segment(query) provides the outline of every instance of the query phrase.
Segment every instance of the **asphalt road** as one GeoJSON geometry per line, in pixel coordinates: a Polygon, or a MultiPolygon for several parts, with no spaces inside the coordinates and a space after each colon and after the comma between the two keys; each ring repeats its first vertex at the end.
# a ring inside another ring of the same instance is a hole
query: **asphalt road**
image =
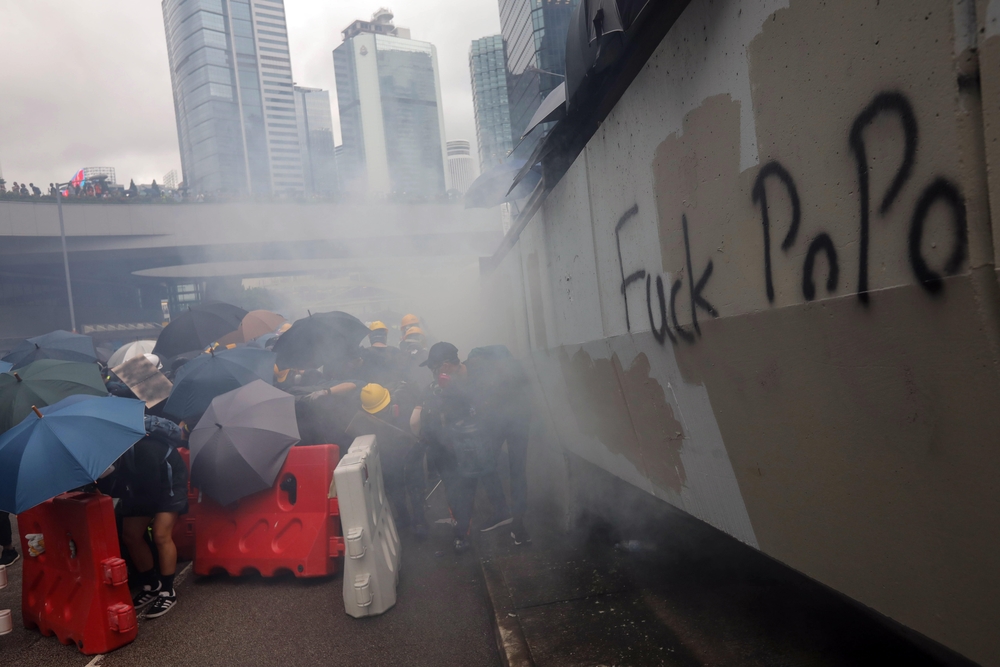
{"type": "Polygon", "coordinates": [[[233,665],[244,667],[286,665],[300,667],[312,665],[389,666],[483,666],[500,665],[479,564],[473,552],[455,556],[450,547],[450,528],[435,524],[430,538],[421,544],[403,533],[403,559],[397,605],[380,617],[358,620],[344,614],[341,576],[307,581],[288,577],[265,579],[260,577],[186,576],[178,587],[179,604],[167,615],[156,620],[141,620],[137,641],[95,661],[57,640],[23,629],[20,612],[21,562],[9,569],[10,586],[0,592],[0,609],[10,608],[14,616],[14,633],[0,638],[0,667],[165,667],[233,665]]]}

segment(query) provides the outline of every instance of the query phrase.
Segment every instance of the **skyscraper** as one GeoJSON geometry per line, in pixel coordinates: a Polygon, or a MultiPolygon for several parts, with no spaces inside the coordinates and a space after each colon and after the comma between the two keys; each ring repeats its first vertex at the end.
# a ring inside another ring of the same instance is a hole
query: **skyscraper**
{"type": "Polygon", "coordinates": [[[305,185],[297,125],[283,0],[253,0],[253,8],[248,0],[162,0],[184,182],[191,193],[228,193],[262,195],[303,192],[305,185]]]}
{"type": "Polygon", "coordinates": [[[452,190],[464,195],[478,174],[471,152],[470,142],[462,140],[447,141],[448,165],[452,190]]]}
{"type": "Polygon", "coordinates": [[[563,81],[565,76],[565,43],[572,11],[579,0],[499,0],[501,27],[506,50],[509,106],[513,142],[517,144],[528,123],[544,97],[563,81]]]}
{"type": "Polygon", "coordinates": [[[302,149],[302,160],[305,171],[305,181],[307,194],[331,195],[338,191],[332,114],[329,92],[321,89],[296,86],[294,88],[299,136],[299,142],[302,149]]]}
{"type": "Polygon", "coordinates": [[[513,147],[508,97],[504,43],[502,35],[494,35],[474,40],[470,46],[469,61],[477,135],[480,167],[483,171],[502,162],[513,147]]]}
{"type": "Polygon", "coordinates": [[[410,39],[408,30],[393,26],[391,12],[383,9],[375,13],[370,21],[356,21],[343,31],[344,42],[333,51],[343,146],[343,159],[338,165],[342,183],[348,192],[378,196],[432,197],[444,194],[449,186],[442,105],[435,47],[428,43],[410,39]]]}

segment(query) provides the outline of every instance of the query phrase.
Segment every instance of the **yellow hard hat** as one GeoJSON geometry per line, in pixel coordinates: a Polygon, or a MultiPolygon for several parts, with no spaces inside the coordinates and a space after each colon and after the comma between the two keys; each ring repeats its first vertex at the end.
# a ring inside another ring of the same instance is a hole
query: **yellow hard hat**
{"type": "Polygon", "coordinates": [[[283,333],[287,331],[291,328],[292,324],[288,322],[286,322],[280,326],[277,330],[279,334],[283,333]]]}
{"type": "Polygon", "coordinates": [[[407,314],[402,317],[400,328],[405,331],[408,327],[412,326],[416,326],[420,324],[420,320],[416,315],[412,314],[407,314]]]}
{"type": "Polygon", "coordinates": [[[391,401],[390,392],[384,387],[378,384],[370,383],[361,389],[361,401],[364,410],[370,414],[376,414],[385,408],[391,401]]]}
{"type": "Polygon", "coordinates": [[[406,332],[403,337],[405,339],[415,335],[423,336],[424,334],[423,330],[416,326],[411,326],[406,332]]]}
{"type": "Polygon", "coordinates": [[[369,327],[371,331],[379,330],[380,329],[384,330],[388,330],[387,325],[380,321],[373,321],[369,327]]]}

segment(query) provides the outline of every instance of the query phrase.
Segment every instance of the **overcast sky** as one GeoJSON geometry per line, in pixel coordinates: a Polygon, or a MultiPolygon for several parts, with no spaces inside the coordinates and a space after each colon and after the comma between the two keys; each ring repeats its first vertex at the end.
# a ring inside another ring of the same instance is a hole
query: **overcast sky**
{"type": "MultiPolygon", "coordinates": [[[[0,0],[0,168],[6,181],[29,181],[44,186],[57,179],[68,180],[80,167],[107,166],[116,168],[118,182],[147,183],[180,166],[161,6],[159,0],[109,0],[77,2],[66,0],[0,0]]],[[[285,0],[293,73],[298,84],[329,89],[336,119],[335,82],[331,51],[342,42],[340,31],[356,18],[367,18],[383,4],[394,10],[396,25],[410,28],[412,38],[434,43],[438,52],[447,140],[470,140],[475,151],[475,130],[468,65],[468,49],[472,39],[500,32],[497,0],[334,0],[285,0]]]]}

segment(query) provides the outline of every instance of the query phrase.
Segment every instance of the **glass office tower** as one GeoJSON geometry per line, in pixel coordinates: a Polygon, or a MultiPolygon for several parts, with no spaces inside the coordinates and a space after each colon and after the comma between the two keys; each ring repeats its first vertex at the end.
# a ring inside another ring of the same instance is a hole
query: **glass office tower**
{"type": "Polygon", "coordinates": [[[494,35],[475,40],[470,44],[469,61],[479,152],[480,169],[484,171],[502,162],[513,147],[508,97],[504,43],[502,35],[494,35]]]}
{"type": "Polygon", "coordinates": [[[308,194],[328,196],[335,194],[338,190],[332,113],[329,92],[321,89],[295,86],[294,90],[302,160],[305,171],[306,190],[308,194]]]}
{"type": "Polygon", "coordinates": [[[338,168],[344,188],[347,192],[384,197],[434,197],[444,195],[449,186],[442,105],[435,47],[428,43],[409,39],[409,31],[392,25],[392,13],[380,9],[369,21],[356,21],[343,31],[344,41],[333,53],[335,67],[343,146],[338,168]]]}
{"type": "Polygon", "coordinates": [[[565,80],[565,43],[572,11],[579,0],[499,0],[502,33],[506,48],[508,91],[512,139],[516,145],[544,96],[565,80]]]}
{"type": "Polygon", "coordinates": [[[303,192],[305,184],[295,107],[283,0],[234,0],[162,0],[184,182],[191,193],[225,193],[241,195],[267,195],[303,192]]]}

